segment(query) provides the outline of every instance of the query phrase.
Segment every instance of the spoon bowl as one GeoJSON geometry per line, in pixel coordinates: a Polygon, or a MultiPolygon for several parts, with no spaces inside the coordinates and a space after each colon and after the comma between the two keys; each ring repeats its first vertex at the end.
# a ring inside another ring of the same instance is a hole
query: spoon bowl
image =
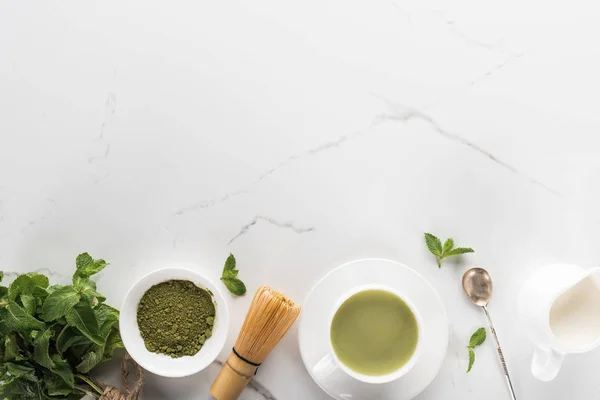
{"type": "Polygon", "coordinates": [[[491,278],[487,271],[481,268],[472,268],[463,275],[462,285],[466,295],[473,303],[481,307],[486,306],[490,301],[493,291],[493,286],[491,278]]]}

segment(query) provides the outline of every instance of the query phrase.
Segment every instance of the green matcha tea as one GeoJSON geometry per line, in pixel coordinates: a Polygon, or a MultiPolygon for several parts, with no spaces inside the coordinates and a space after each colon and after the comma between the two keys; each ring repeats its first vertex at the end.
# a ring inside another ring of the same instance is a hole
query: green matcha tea
{"type": "Polygon", "coordinates": [[[368,290],[358,293],[347,299],[337,311],[333,319],[330,332],[331,342],[336,355],[341,362],[352,370],[363,375],[374,376],[386,375],[399,369],[407,363],[414,354],[419,337],[419,330],[416,317],[407,304],[399,297],[389,292],[382,290],[368,290]]]}
{"type": "Polygon", "coordinates": [[[165,354],[175,358],[195,355],[203,346],[207,339],[211,337],[216,311],[210,292],[197,286],[189,280],[170,280],[153,286],[144,294],[139,303],[137,313],[137,319],[139,330],[148,351],[165,354]]]}

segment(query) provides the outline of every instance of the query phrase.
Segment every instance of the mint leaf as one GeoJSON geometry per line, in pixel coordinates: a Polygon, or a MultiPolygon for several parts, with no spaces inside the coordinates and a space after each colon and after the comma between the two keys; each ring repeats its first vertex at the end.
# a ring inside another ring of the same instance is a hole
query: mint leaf
{"type": "Polygon", "coordinates": [[[40,387],[36,377],[34,368],[13,363],[7,362],[0,365],[0,399],[40,399],[42,398],[37,390],[40,387]]]}
{"type": "Polygon", "coordinates": [[[447,253],[444,254],[444,257],[453,256],[469,253],[473,253],[474,251],[473,249],[469,248],[456,248],[454,249],[453,249],[447,253]]]}
{"type": "Polygon", "coordinates": [[[103,361],[107,360],[112,358],[113,354],[116,350],[124,347],[120,333],[117,329],[113,329],[107,338],[107,342],[104,350],[103,357],[103,361]]]}
{"type": "Polygon", "coordinates": [[[232,294],[236,296],[241,296],[245,294],[247,290],[245,285],[240,279],[234,278],[221,278],[221,279],[225,285],[232,294]]]}
{"type": "Polygon", "coordinates": [[[25,311],[31,315],[34,316],[36,311],[37,306],[37,302],[33,294],[21,294],[20,297],[21,302],[25,311]]]}
{"type": "Polygon", "coordinates": [[[65,383],[68,387],[73,388],[74,386],[74,375],[70,366],[68,362],[60,357],[58,354],[52,355],[52,360],[55,366],[51,371],[61,377],[65,383]]]}
{"type": "Polygon", "coordinates": [[[43,304],[41,311],[42,318],[46,321],[52,321],[64,316],[79,302],[80,296],[73,286],[63,286],[53,291],[46,299],[43,304]]]}
{"type": "Polygon", "coordinates": [[[4,366],[9,375],[15,378],[22,378],[27,380],[36,381],[35,373],[35,369],[31,367],[26,366],[7,362],[8,363],[4,363],[4,366]]]}
{"type": "Polygon", "coordinates": [[[23,308],[13,301],[9,301],[7,307],[0,308],[0,320],[3,321],[6,328],[10,332],[19,332],[32,329],[39,330],[45,329],[45,324],[27,313],[23,308]]]}
{"type": "Polygon", "coordinates": [[[13,301],[17,299],[21,293],[31,293],[34,286],[33,280],[27,275],[20,275],[11,283],[9,287],[9,291],[8,295],[9,299],[13,301]]]}
{"type": "Polygon", "coordinates": [[[74,273],[73,280],[78,276],[80,277],[87,278],[102,271],[108,264],[104,260],[100,259],[95,260],[87,253],[82,253],[77,257],[76,262],[77,271],[74,273]]]}
{"type": "Polygon", "coordinates": [[[97,304],[99,305],[93,309],[96,314],[97,320],[100,327],[107,322],[111,322],[113,323],[118,321],[119,315],[119,311],[116,309],[106,304],[97,304]]]}
{"type": "Polygon", "coordinates": [[[39,364],[51,370],[56,366],[49,355],[49,343],[54,334],[52,326],[39,335],[38,335],[35,341],[33,359],[39,364]]]}
{"type": "Polygon", "coordinates": [[[0,306],[5,305],[8,303],[3,299],[7,299],[8,295],[8,288],[6,287],[0,286],[0,306]]]}
{"type": "Polygon", "coordinates": [[[27,377],[17,378],[9,375],[6,380],[4,376],[0,388],[0,399],[39,400],[43,399],[40,392],[40,384],[34,377],[31,381],[27,377]]]}
{"type": "Polygon", "coordinates": [[[14,301],[22,294],[32,294],[35,287],[38,286],[44,289],[48,287],[49,283],[48,279],[45,275],[37,273],[29,273],[21,275],[14,280],[9,287],[9,299],[14,301]]]}
{"type": "Polygon", "coordinates": [[[104,345],[100,346],[96,345],[82,357],[82,361],[76,366],[77,371],[83,373],[87,373],[93,369],[96,365],[102,361],[105,347],[104,345]]]}
{"type": "Polygon", "coordinates": [[[71,346],[87,345],[91,346],[91,341],[80,333],[76,329],[66,326],[65,326],[57,338],[56,343],[57,350],[61,355],[68,350],[71,346]]]}
{"type": "Polygon", "coordinates": [[[97,320],[93,310],[89,304],[82,302],[80,302],[72,308],[66,315],[67,324],[70,326],[75,328],[96,345],[104,345],[104,339],[99,334],[99,328],[97,320]]]}
{"type": "Polygon", "coordinates": [[[450,239],[447,239],[443,246],[443,250],[442,254],[446,254],[446,253],[454,248],[454,243],[453,239],[449,238],[450,239]]]}
{"type": "Polygon", "coordinates": [[[0,282],[2,282],[4,276],[4,272],[2,271],[0,271],[0,282]]]}
{"type": "Polygon", "coordinates": [[[84,268],[93,262],[93,258],[86,252],[85,253],[79,254],[76,258],[76,269],[79,270],[84,268]]]}
{"type": "Polygon", "coordinates": [[[80,293],[81,297],[85,299],[89,304],[102,303],[107,299],[105,297],[96,291],[96,284],[88,278],[84,278],[79,276],[75,277],[74,275],[73,280],[74,286],[78,293],[80,293]]]}
{"type": "Polygon", "coordinates": [[[35,286],[33,289],[32,294],[34,297],[36,301],[36,307],[38,311],[41,310],[43,303],[48,296],[49,295],[48,290],[39,286],[35,286]]]}
{"type": "Polygon", "coordinates": [[[87,346],[92,344],[90,340],[84,336],[78,336],[72,336],[68,338],[60,348],[60,351],[63,353],[69,349],[70,347],[86,345],[87,346]]]}
{"type": "Polygon", "coordinates": [[[443,253],[443,248],[440,239],[433,235],[429,233],[425,233],[425,236],[426,244],[430,252],[438,257],[441,257],[443,253]]]}
{"type": "Polygon", "coordinates": [[[112,328],[116,326],[118,322],[119,318],[119,311],[105,304],[99,304],[94,310],[95,315],[98,322],[99,330],[99,335],[104,338],[108,337],[112,328]]]}
{"type": "Polygon", "coordinates": [[[474,332],[470,339],[468,348],[469,354],[469,364],[468,368],[467,373],[472,369],[473,364],[475,360],[475,356],[474,349],[484,343],[486,339],[486,331],[483,327],[474,332]]]}
{"type": "Polygon", "coordinates": [[[73,388],[69,387],[60,376],[47,370],[43,370],[43,379],[44,385],[49,396],[67,396],[73,393],[73,388]]]}
{"type": "Polygon", "coordinates": [[[441,267],[441,263],[444,258],[452,256],[456,256],[462,254],[475,252],[470,248],[454,248],[454,241],[451,237],[445,241],[443,247],[439,238],[429,233],[425,233],[426,244],[431,253],[436,257],[437,264],[440,269],[441,267]]]}
{"type": "Polygon", "coordinates": [[[247,290],[245,285],[237,276],[239,272],[236,268],[236,260],[233,254],[230,254],[225,263],[222,274],[221,280],[232,294],[236,296],[241,296],[245,294],[247,290]]]}
{"type": "Polygon", "coordinates": [[[39,286],[45,289],[49,286],[49,281],[48,277],[42,274],[33,272],[35,273],[29,273],[27,274],[32,280],[34,286],[39,286]]]}
{"type": "Polygon", "coordinates": [[[484,343],[486,339],[486,329],[482,327],[483,328],[479,328],[475,333],[474,332],[470,339],[469,346],[470,348],[474,348],[484,343]]]}
{"type": "Polygon", "coordinates": [[[72,282],[74,287],[78,289],[87,289],[96,290],[97,288],[96,283],[89,278],[85,277],[82,277],[76,273],[73,275],[72,282]]]}
{"type": "Polygon", "coordinates": [[[15,332],[10,334],[6,335],[4,343],[4,361],[19,361],[22,359],[21,355],[21,351],[18,345],[16,336],[15,332]]]}
{"type": "Polygon", "coordinates": [[[469,361],[468,368],[466,372],[469,373],[471,370],[475,360],[475,354],[473,350],[474,349],[469,348],[469,361]]]}
{"type": "Polygon", "coordinates": [[[225,263],[222,275],[223,278],[235,278],[238,274],[239,270],[236,270],[236,260],[233,254],[230,254],[227,259],[225,263]]]}
{"type": "Polygon", "coordinates": [[[50,340],[54,335],[54,328],[50,327],[36,338],[34,348],[34,353],[33,357],[36,362],[61,377],[65,383],[72,389],[74,386],[74,376],[68,363],[57,354],[50,356],[49,349],[50,340]]]}

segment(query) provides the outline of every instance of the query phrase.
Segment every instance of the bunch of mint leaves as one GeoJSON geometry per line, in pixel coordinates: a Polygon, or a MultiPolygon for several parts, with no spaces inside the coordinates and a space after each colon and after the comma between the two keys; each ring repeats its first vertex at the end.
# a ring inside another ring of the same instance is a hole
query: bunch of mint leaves
{"type": "MultiPolygon", "coordinates": [[[[107,263],[100,259],[95,260],[87,252],[76,257],[76,270],[72,279],[72,285],[59,285],[49,286],[49,280],[45,275],[33,272],[18,276],[8,287],[0,286],[0,399],[20,399],[29,400],[62,399],[71,400],[80,399],[86,395],[98,397],[103,393],[102,387],[90,377],[89,373],[98,363],[112,358],[113,352],[123,345],[118,329],[119,311],[103,302],[107,299],[96,291],[96,284],[89,278],[106,268],[107,263]]],[[[4,276],[0,270],[0,283],[4,276]]]]}

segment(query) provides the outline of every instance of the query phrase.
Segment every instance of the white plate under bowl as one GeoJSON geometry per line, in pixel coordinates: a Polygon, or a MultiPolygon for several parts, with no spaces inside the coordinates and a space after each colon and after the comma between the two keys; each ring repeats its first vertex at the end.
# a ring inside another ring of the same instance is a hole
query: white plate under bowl
{"type": "Polygon", "coordinates": [[[363,259],[344,264],[324,276],[311,291],[304,305],[299,328],[299,342],[300,352],[304,363],[311,376],[320,387],[332,397],[339,400],[409,400],[416,396],[431,383],[441,368],[447,350],[449,335],[448,320],[444,306],[438,294],[425,278],[410,268],[398,262],[381,259],[363,259]],[[332,309],[339,297],[354,287],[366,284],[378,284],[390,287],[406,296],[420,312],[423,322],[422,351],[415,366],[404,376],[393,382],[377,385],[351,381],[341,390],[332,389],[330,385],[322,381],[312,373],[313,368],[329,351],[329,325],[332,309]]]}
{"type": "Polygon", "coordinates": [[[191,269],[178,267],[169,267],[160,269],[150,273],[139,280],[128,292],[121,308],[120,319],[120,332],[126,349],[134,360],[145,369],[155,374],[167,377],[182,377],[191,375],[204,369],[214,361],[223,348],[227,337],[229,322],[229,314],[226,302],[220,290],[207,278],[191,269]],[[170,280],[189,280],[199,287],[210,291],[215,305],[216,312],[212,335],[205,343],[201,349],[196,355],[173,358],[167,355],[150,352],[146,348],[138,327],[137,318],[137,311],[139,302],[146,291],[155,285],[170,280]]]}

